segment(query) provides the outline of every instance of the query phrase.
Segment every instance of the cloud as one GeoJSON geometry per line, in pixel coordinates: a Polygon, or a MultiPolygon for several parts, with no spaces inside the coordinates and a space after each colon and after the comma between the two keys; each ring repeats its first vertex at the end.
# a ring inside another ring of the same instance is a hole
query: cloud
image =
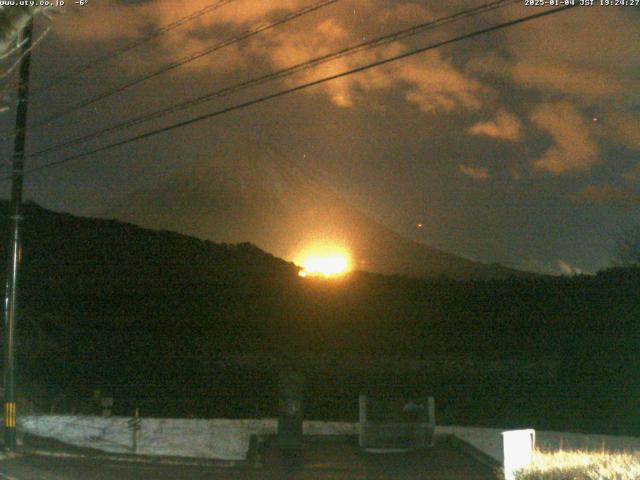
{"type": "Polygon", "coordinates": [[[608,136],[631,150],[640,151],[640,112],[636,111],[619,111],[615,112],[607,112],[600,116],[608,136]]]}
{"type": "Polygon", "coordinates": [[[640,205],[640,195],[634,193],[624,189],[610,185],[588,185],[577,193],[577,200],[599,205],[610,205],[627,211],[636,206],[640,205]]]}
{"type": "Polygon", "coordinates": [[[636,182],[640,181],[640,162],[636,162],[634,166],[628,171],[623,174],[623,178],[627,180],[632,182],[636,182]]]}
{"type": "Polygon", "coordinates": [[[559,63],[550,63],[542,61],[518,61],[512,67],[511,74],[517,83],[527,88],[543,90],[553,90],[580,99],[588,98],[618,96],[628,91],[626,83],[621,77],[614,75],[609,71],[602,70],[593,66],[589,67],[559,63]]]}
{"type": "Polygon", "coordinates": [[[526,271],[536,272],[547,275],[552,275],[556,276],[561,275],[574,275],[589,274],[591,273],[563,259],[558,259],[547,261],[534,258],[529,258],[516,265],[516,267],[526,271]]]}
{"type": "MultiPolygon", "coordinates": [[[[620,144],[635,151],[640,149],[639,113],[631,111],[640,101],[640,31],[636,12],[625,9],[596,9],[582,8],[556,14],[539,21],[528,22],[516,28],[503,31],[500,45],[469,61],[467,68],[469,72],[480,74],[481,78],[498,77],[526,90],[530,94],[542,94],[549,102],[563,99],[580,108],[595,111],[604,132],[599,140],[620,144]],[[618,111],[602,115],[601,110],[613,107],[618,111]]],[[[575,148],[570,148],[571,140],[559,141],[560,134],[555,135],[557,146],[536,163],[536,167],[556,174],[588,170],[595,160],[596,143],[577,133],[569,133],[572,140],[578,140],[575,148]]],[[[514,9],[504,9],[502,14],[506,19],[514,16],[514,9]]],[[[556,123],[553,129],[569,130],[556,123]]],[[[524,7],[519,14],[526,14],[524,7]]]]}
{"type": "Polygon", "coordinates": [[[584,104],[609,100],[628,101],[631,92],[638,87],[637,71],[640,67],[640,32],[635,14],[622,9],[581,8],[554,15],[542,21],[530,22],[508,31],[504,49],[508,52],[501,71],[508,74],[518,85],[547,92],[552,91],[566,95],[584,104]]]}
{"type": "MultiPolygon", "coordinates": [[[[521,86],[546,91],[551,90],[572,96],[578,101],[627,96],[637,89],[637,72],[640,67],[640,39],[632,17],[619,9],[578,9],[505,31],[500,53],[490,53],[490,60],[482,68],[506,76],[521,86]]],[[[468,7],[467,1],[452,1],[426,8],[416,1],[344,0],[255,37],[241,44],[182,67],[178,72],[188,75],[197,70],[227,78],[230,71],[254,72],[260,67],[282,68],[377,35],[390,32],[468,7]]],[[[384,94],[392,87],[402,89],[402,97],[426,114],[478,108],[486,102],[487,86],[471,76],[475,69],[463,70],[438,50],[307,90],[308,94],[324,93],[335,105],[353,107],[360,94],[384,94]]],[[[103,0],[85,8],[70,7],[71,15],[59,15],[55,20],[55,33],[75,45],[122,44],[210,5],[210,0],[186,0],[130,2],[125,4],[118,0],[103,0]]],[[[309,5],[309,0],[282,0],[275,2],[260,0],[238,0],[183,25],[121,60],[130,69],[183,57],[230,36],[309,5]]],[[[382,49],[339,60],[312,73],[298,76],[297,81],[317,78],[325,73],[334,73],[387,56],[393,51],[403,51],[412,41],[407,39],[406,44],[397,43],[382,49]]],[[[428,34],[436,39],[441,32],[448,37],[463,25],[467,30],[475,19],[428,34]]],[[[513,9],[504,9],[500,15],[513,16],[513,9]]]]}
{"type": "Polygon", "coordinates": [[[598,155],[598,145],[592,137],[591,127],[573,105],[567,102],[558,102],[539,105],[530,115],[530,119],[536,127],[548,133],[554,139],[554,144],[550,147],[537,159],[532,163],[535,168],[559,175],[564,174],[587,171],[599,162],[598,155]]]}
{"type": "Polygon", "coordinates": [[[494,121],[480,122],[469,128],[469,132],[473,135],[485,135],[493,138],[514,141],[520,139],[522,126],[520,122],[516,116],[503,110],[499,110],[494,121]]]}
{"type": "MultiPolygon", "coordinates": [[[[235,71],[244,78],[251,78],[261,70],[278,70],[358,43],[372,36],[391,32],[434,17],[427,8],[411,1],[385,2],[381,0],[344,0],[276,28],[180,68],[175,74],[187,76],[198,70],[228,81],[229,73],[235,71]]],[[[403,98],[423,112],[430,113],[479,108],[482,103],[482,86],[438,52],[434,51],[389,65],[329,82],[305,92],[312,95],[325,94],[337,107],[351,107],[364,95],[387,94],[390,88],[399,89],[403,98]]],[[[137,70],[146,65],[157,65],[185,57],[239,33],[309,5],[308,0],[282,0],[278,2],[259,0],[239,0],[220,8],[155,39],[147,48],[137,49],[120,60],[130,70],[137,70]]],[[[106,0],[89,9],[74,9],[75,14],[57,21],[56,32],[67,41],[77,44],[99,43],[114,45],[133,40],[146,32],[172,23],[184,16],[210,5],[208,0],[176,0],[169,2],[141,2],[124,5],[116,0],[106,0]]],[[[284,80],[287,85],[298,84],[334,74],[399,53],[407,48],[405,44],[397,42],[377,49],[342,58],[284,80]]],[[[376,101],[358,102],[365,106],[376,101]]]]}
{"type": "Polygon", "coordinates": [[[408,86],[405,96],[406,100],[416,105],[422,112],[435,112],[439,111],[450,112],[458,108],[475,109],[481,107],[481,96],[482,88],[480,83],[466,76],[446,61],[442,59],[439,52],[430,52],[417,57],[401,62],[396,69],[391,71],[397,81],[405,82],[408,86]]]}
{"type": "Polygon", "coordinates": [[[460,165],[459,169],[461,173],[474,179],[483,181],[489,179],[490,175],[488,169],[483,167],[476,167],[464,165],[460,165]]]}
{"type": "MultiPolygon", "coordinates": [[[[484,86],[456,67],[438,51],[433,51],[328,82],[309,91],[326,93],[334,104],[343,107],[353,107],[359,98],[368,97],[366,102],[358,102],[359,107],[372,103],[371,96],[387,94],[392,89],[400,92],[407,102],[413,104],[423,113],[452,112],[459,109],[476,109],[480,107],[484,86]]],[[[403,17],[415,7],[407,9],[408,5],[397,3],[393,7],[371,8],[373,13],[368,19],[357,24],[351,24],[339,16],[326,20],[318,26],[302,30],[288,29],[277,32],[258,47],[274,68],[281,69],[339,49],[343,46],[356,45],[377,29],[376,12],[389,22],[389,17],[403,17]]],[[[331,61],[288,80],[290,84],[298,84],[329,76],[397,55],[407,50],[407,46],[399,41],[381,47],[331,61]]],[[[397,28],[397,23],[387,31],[392,31],[397,28]]]]}

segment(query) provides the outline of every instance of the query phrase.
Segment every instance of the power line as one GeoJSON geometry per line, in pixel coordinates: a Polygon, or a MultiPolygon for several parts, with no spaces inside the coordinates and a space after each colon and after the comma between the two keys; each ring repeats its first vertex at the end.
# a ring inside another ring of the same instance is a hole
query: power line
{"type": "Polygon", "coordinates": [[[258,34],[286,23],[300,17],[318,10],[324,7],[338,2],[340,0],[320,0],[319,2],[288,14],[270,23],[264,24],[244,32],[239,35],[223,41],[211,47],[201,50],[179,60],[170,63],[150,73],[138,77],[122,84],[112,89],[97,95],[89,99],[77,103],[47,118],[29,126],[29,128],[36,128],[47,124],[53,121],[61,118],[73,112],[77,111],[141,83],[201,58],[224,48],[240,42],[258,34]]]}
{"type": "MultiPolygon", "coordinates": [[[[442,41],[385,59],[374,62],[339,73],[306,83],[229,107],[202,115],[180,122],[141,134],[88,151],[66,157],[56,161],[28,169],[25,173],[31,173],[60,165],[137,141],[180,128],[238,110],[274,99],[334,80],[358,73],[406,58],[431,50],[496,31],[567,10],[577,5],[567,5],[551,10],[547,10],[505,22],[446,40],[442,41]]],[[[2,177],[0,180],[5,180],[11,177],[2,177]]]]}
{"type": "Polygon", "coordinates": [[[110,52],[98,58],[74,68],[71,72],[58,77],[45,85],[33,89],[34,93],[40,93],[71,79],[78,75],[92,69],[98,65],[107,62],[144,44],[168,32],[218,9],[236,0],[218,0],[211,5],[204,7],[148,34],[112,52],[110,52]]]}
{"type": "MultiPolygon", "coordinates": [[[[306,88],[372,68],[452,43],[520,23],[573,7],[573,5],[543,12],[500,24],[496,26],[476,31],[466,35],[415,50],[340,73],[279,92],[223,109],[172,125],[158,129],[96,149],[69,157],[53,163],[53,165],[62,163],[125,144],[176,128],[188,125],[195,122],[230,112],[306,88]]],[[[51,164],[48,164],[28,170],[28,172],[36,171],[51,164]]],[[[110,131],[122,128],[120,125],[106,129],[110,131]]],[[[46,152],[40,151],[30,156],[38,156],[46,152]]],[[[47,152],[53,150],[55,146],[51,146],[47,152]]],[[[155,118],[160,115],[156,114],[151,114],[155,118]]],[[[130,122],[122,126],[131,126],[130,122]]],[[[92,138],[98,134],[91,134],[92,138]]],[[[175,106],[170,108],[175,109],[175,106]]]]}
{"type": "Polygon", "coordinates": [[[515,3],[521,0],[497,0],[477,7],[388,34],[324,55],[294,65],[286,68],[196,97],[126,121],[57,144],[51,145],[29,155],[29,157],[36,157],[74,145],[85,142],[102,135],[141,124],[190,107],[243,90],[292,75],[296,73],[336,59],[364,51],[395,41],[420,34],[431,29],[454,22],[515,3]]]}

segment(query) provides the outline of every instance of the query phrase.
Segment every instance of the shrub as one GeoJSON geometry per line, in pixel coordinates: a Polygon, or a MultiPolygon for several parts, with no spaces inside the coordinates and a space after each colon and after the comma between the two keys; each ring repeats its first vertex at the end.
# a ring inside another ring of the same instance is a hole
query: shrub
{"type": "Polygon", "coordinates": [[[640,455],[636,454],[599,452],[575,451],[541,452],[534,452],[533,460],[529,466],[516,472],[515,480],[635,480],[640,479],[640,455]]]}

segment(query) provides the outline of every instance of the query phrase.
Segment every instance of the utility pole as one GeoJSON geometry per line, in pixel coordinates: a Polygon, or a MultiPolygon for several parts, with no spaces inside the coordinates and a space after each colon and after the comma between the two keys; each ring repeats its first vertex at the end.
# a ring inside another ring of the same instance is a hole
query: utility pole
{"type": "Polygon", "coordinates": [[[5,305],[4,374],[4,432],[5,450],[16,451],[16,403],[15,380],[15,331],[18,307],[18,280],[22,254],[21,241],[21,228],[22,218],[21,211],[23,184],[26,137],[28,97],[28,86],[30,66],[30,53],[33,28],[32,18],[22,32],[19,40],[24,42],[21,48],[21,59],[19,75],[18,99],[16,119],[16,131],[14,145],[14,153],[12,167],[12,186],[9,213],[11,228],[11,235],[9,240],[5,305]]]}

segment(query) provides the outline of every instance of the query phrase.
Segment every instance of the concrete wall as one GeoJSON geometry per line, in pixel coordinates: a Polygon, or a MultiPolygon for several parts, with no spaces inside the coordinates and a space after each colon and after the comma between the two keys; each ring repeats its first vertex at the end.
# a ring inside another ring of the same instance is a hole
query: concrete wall
{"type": "MultiPolygon", "coordinates": [[[[137,453],[144,455],[163,455],[228,460],[245,460],[251,435],[275,435],[277,431],[277,419],[244,420],[224,419],[166,419],[142,418],[137,453]]],[[[81,447],[87,447],[113,453],[132,453],[132,434],[127,425],[128,417],[112,417],[108,418],[73,415],[33,415],[19,418],[19,427],[22,431],[57,440],[81,447]]],[[[303,429],[304,435],[357,435],[356,423],[304,421],[303,429]]]]}
{"type": "Polygon", "coordinates": [[[501,463],[502,461],[502,433],[505,429],[484,428],[453,426],[436,426],[435,435],[453,435],[469,444],[501,463]]]}
{"type": "MultiPolygon", "coordinates": [[[[142,418],[137,454],[178,456],[227,460],[245,460],[251,435],[275,435],[277,431],[277,419],[166,419],[142,418]]],[[[114,453],[132,453],[132,434],[127,425],[128,417],[112,417],[108,418],[72,415],[32,415],[19,418],[19,429],[39,436],[51,438],[81,447],[88,447],[114,453]]],[[[573,449],[640,452],[640,438],[539,431],[535,433],[537,447],[544,450],[573,449]]],[[[454,435],[502,463],[502,433],[505,429],[452,426],[436,426],[435,435],[454,435]]],[[[306,421],[302,424],[304,435],[358,435],[358,423],[306,421]]]]}

